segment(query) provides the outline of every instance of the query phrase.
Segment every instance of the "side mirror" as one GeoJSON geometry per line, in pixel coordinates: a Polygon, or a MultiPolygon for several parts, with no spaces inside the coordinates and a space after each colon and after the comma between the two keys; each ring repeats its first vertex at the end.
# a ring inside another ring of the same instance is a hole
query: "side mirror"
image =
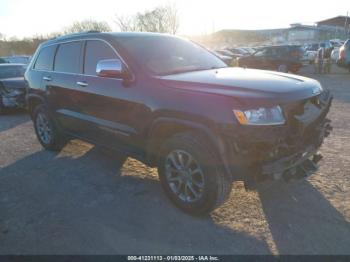
{"type": "Polygon", "coordinates": [[[100,77],[119,78],[123,79],[128,77],[128,73],[124,70],[123,69],[123,65],[120,59],[106,59],[98,61],[96,68],[96,75],[100,77]]]}

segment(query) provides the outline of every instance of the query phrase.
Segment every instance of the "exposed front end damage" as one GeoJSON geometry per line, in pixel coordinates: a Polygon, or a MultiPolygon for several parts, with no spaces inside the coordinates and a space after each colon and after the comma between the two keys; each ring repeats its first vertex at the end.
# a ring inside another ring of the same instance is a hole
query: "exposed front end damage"
{"type": "Polygon", "coordinates": [[[317,170],[317,164],[322,158],[318,151],[324,140],[330,133],[332,129],[331,121],[325,117],[329,111],[332,100],[332,96],[328,91],[324,91],[323,93],[317,96],[283,106],[287,123],[282,126],[276,126],[244,127],[234,135],[234,139],[226,142],[230,157],[230,165],[233,176],[239,173],[243,175],[237,178],[244,180],[247,188],[251,189],[255,187],[257,182],[269,180],[283,179],[287,181],[309,176],[317,170]]]}
{"type": "Polygon", "coordinates": [[[16,107],[24,107],[25,105],[25,91],[24,84],[17,80],[2,80],[4,81],[0,81],[0,97],[1,101],[0,101],[2,106],[7,108],[16,107]]]}

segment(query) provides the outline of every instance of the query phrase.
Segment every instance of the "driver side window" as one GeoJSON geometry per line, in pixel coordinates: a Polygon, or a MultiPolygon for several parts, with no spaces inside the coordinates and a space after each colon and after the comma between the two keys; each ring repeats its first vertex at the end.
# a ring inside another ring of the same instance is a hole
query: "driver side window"
{"type": "Polygon", "coordinates": [[[99,40],[88,40],[86,43],[85,51],[84,66],[84,74],[87,75],[96,76],[96,68],[97,64],[100,60],[109,59],[118,59],[118,57],[112,48],[107,44],[106,43],[99,40]]]}

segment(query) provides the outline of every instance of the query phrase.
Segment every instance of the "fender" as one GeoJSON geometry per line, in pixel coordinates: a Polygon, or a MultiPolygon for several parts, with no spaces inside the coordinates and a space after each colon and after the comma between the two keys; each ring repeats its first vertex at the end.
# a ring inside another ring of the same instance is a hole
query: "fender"
{"type": "Polygon", "coordinates": [[[27,108],[30,114],[32,113],[31,103],[30,102],[34,100],[40,100],[41,102],[46,104],[44,97],[43,97],[40,95],[32,93],[28,94],[25,97],[27,108]]]}

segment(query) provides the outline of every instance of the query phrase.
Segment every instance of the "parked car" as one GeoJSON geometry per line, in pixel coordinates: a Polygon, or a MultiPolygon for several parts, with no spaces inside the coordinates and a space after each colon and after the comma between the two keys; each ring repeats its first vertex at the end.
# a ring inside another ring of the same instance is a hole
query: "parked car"
{"type": "Polygon", "coordinates": [[[315,60],[317,55],[317,51],[308,50],[304,52],[302,59],[302,61],[307,62],[309,64],[313,64],[315,60]]]}
{"type": "Polygon", "coordinates": [[[215,51],[212,52],[223,61],[224,61],[226,65],[231,65],[233,58],[229,56],[223,55],[222,54],[215,51]]]}
{"type": "Polygon", "coordinates": [[[251,54],[250,52],[243,48],[231,48],[228,50],[234,54],[239,55],[236,57],[246,56],[251,54]]]}
{"type": "Polygon", "coordinates": [[[7,63],[9,63],[2,57],[0,57],[0,64],[7,63]]]}
{"type": "Polygon", "coordinates": [[[348,68],[350,73],[350,40],[349,38],[339,50],[339,58],[337,62],[337,64],[339,67],[348,68]]]}
{"type": "Polygon", "coordinates": [[[271,46],[263,47],[259,49],[254,53],[252,55],[238,58],[238,62],[239,66],[244,67],[260,69],[276,70],[282,72],[298,72],[302,65],[301,60],[303,52],[300,46],[296,45],[282,45],[280,46],[271,46]]]}
{"type": "Polygon", "coordinates": [[[340,48],[336,47],[335,47],[332,52],[331,55],[331,59],[333,63],[336,63],[337,59],[338,61],[339,56],[339,52],[340,48]]]}
{"type": "Polygon", "coordinates": [[[326,57],[330,57],[333,50],[335,46],[335,44],[330,41],[325,41],[323,42],[315,43],[307,45],[305,51],[308,52],[312,52],[310,53],[315,54],[315,58],[317,53],[317,52],[321,46],[324,48],[325,48],[325,55],[326,57]]]}
{"type": "Polygon", "coordinates": [[[248,55],[249,54],[253,54],[256,50],[252,47],[240,47],[240,49],[242,49],[246,51],[248,55]]]}
{"type": "Polygon", "coordinates": [[[242,54],[234,53],[232,51],[224,49],[220,49],[222,50],[216,50],[215,52],[225,56],[231,57],[231,59],[235,59],[242,56],[242,54]]]}
{"type": "Polygon", "coordinates": [[[309,175],[316,170],[316,163],[322,158],[316,152],[331,129],[327,116],[332,98],[331,94],[315,80],[303,77],[267,71],[227,67],[225,63],[209,51],[189,41],[170,35],[147,33],[83,33],[56,38],[40,45],[25,73],[28,86],[27,103],[38,139],[46,150],[60,150],[69,137],[76,137],[98,145],[120,150],[152,167],[157,167],[161,184],[167,196],[181,209],[193,214],[207,213],[220,205],[229,197],[233,180],[243,180],[248,188],[254,188],[255,181],[266,179],[295,179],[309,175]]]}
{"type": "Polygon", "coordinates": [[[25,90],[26,92],[24,77],[25,65],[21,64],[0,64],[0,115],[4,110],[5,108],[20,107],[25,107],[25,90]]]}
{"type": "Polygon", "coordinates": [[[331,39],[333,40],[329,40],[329,41],[332,46],[336,48],[340,48],[344,43],[346,41],[343,41],[339,39],[331,39]]]}
{"type": "Polygon", "coordinates": [[[28,64],[30,61],[30,56],[6,56],[8,57],[3,57],[7,62],[8,63],[26,64],[28,64]]]}

